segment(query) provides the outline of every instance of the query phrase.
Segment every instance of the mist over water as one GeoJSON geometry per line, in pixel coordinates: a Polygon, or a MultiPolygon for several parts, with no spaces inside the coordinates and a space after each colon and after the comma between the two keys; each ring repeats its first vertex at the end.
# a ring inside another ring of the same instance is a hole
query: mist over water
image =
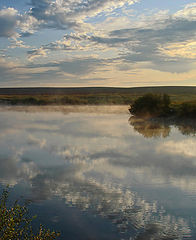
{"type": "Polygon", "coordinates": [[[62,239],[163,239],[196,239],[196,152],[195,148],[196,142],[194,131],[186,124],[179,126],[173,124],[144,122],[131,120],[128,111],[128,106],[76,106],[56,107],[1,107],[0,130],[0,177],[1,189],[8,184],[14,189],[10,197],[24,197],[32,200],[31,211],[38,214],[37,221],[47,225],[62,232],[62,239]]]}

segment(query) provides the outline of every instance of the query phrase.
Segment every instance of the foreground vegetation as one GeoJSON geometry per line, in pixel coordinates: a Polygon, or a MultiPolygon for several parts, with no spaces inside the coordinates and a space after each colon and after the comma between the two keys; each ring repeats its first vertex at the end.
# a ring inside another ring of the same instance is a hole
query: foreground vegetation
{"type": "Polygon", "coordinates": [[[196,102],[192,101],[186,102],[171,102],[170,97],[166,94],[161,95],[155,94],[146,94],[143,96],[138,98],[131,104],[130,113],[134,115],[134,116],[148,118],[163,117],[184,118],[196,118],[196,102]]]}
{"type": "Polygon", "coordinates": [[[50,240],[57,239],[57,238],[60,234],[45,228],[44,227],[40,225],[39,231],[37,233],[33,232],[32,226],[32,222],[34,218],[30,217],[28,211],[27,204],[26,204],[22,206],[16,201],[13,205],[9,207],[7,202],[9,193],[8,188],[3,191],[3,192],[0,199],[0,239],[3,240],[13,239],[14,240],[50,240]]]}

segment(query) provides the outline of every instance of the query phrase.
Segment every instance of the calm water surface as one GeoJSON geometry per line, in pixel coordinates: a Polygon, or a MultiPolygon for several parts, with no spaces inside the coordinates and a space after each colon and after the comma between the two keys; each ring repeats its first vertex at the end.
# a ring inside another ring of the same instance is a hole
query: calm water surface
{"type": "Polygon", "coordinates": [[[62,234],[60,239],[77,240],[88,240],[153,239],[196,239],[196,142],[195,129],[188,125],[175,126],[161,123],[151,124],[131,119],[126,106],[102,107],[69,107],[0,107],[0,176],[1,190],[9,183],[11,187],[11,198],[16,199],[21,198],[33,200],[30,207],[32,214],[38,215],[35,225],[41,223],[55,230],[60,230],[62,234]]]}

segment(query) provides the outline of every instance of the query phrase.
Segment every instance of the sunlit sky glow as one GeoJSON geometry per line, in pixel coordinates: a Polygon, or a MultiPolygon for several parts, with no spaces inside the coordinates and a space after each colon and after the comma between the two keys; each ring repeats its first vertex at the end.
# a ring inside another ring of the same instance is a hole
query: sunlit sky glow
{"type": "Polygon", "coordinates": [[[192,0],[166,0],[162,1],[156,0],[19,0],[0,0],[0,87],[39,86],[62,86],[66,87],[77,86],[83,87],[90,86],[106,86],[121,87],[144,86],[177,85],[183,85],[196,86],[196,3],[192,0]]]}

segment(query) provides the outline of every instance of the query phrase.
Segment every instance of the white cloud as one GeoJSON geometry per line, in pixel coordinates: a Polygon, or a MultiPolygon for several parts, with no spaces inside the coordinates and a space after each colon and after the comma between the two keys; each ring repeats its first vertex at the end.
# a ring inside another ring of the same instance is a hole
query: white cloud
{"type": "Polygon", "coordinates": [[[183,18],[191,21],[196,20],[196,3],[191,3],[193,4],[187,4],[184,9],[183,9],[179,11],[175,14],[174,13],[174,17],[179,18],[183,18]]]}
{"type": "Polygon", "coordinates": [[[84,19],[95,16],[101,13],[106,12],[110,12],[117,8],[122,8],[125,4],[130,5],[138,1],[139,0],[89,0],[85,1],[77,0],[68,1],[62,0],[51,1],[39,0],[31,0],[32,8],[30,14],[34,17],[39,21],[44,21],[42,26],[47,27],[52,27],[61,29],[76,28],[82,24],[84,19]]]}
{"type": "Polygon", "coordinates": [[[187,58],[188,59],[196,59],[196,40],[187,40],[189,41],[181,42],[180,42],[169,44],[159,48],[161,53],[164,54],[169,57],[187,58]]]}
{"type": "Polygon", "coordinates": [[[32,50],[30,51],[28,51],[28,59],[31,61],[35,59],[36,58],[42,57],[46,57],[47,55],[47,50],[42,48],[41,46],[41,48],[32,50]]]}
{"type": "Polygon", "coordinates": [[[16,37],[12,37],[11,39],[10,37],[10,41],[11,45],[7,47],[12,49],[16,48],[30,48],[32,47],[27,45],[21,40],[20,40],[16,37]]]}
{"type": "Polygon", "coordinates": [[[0,37],[10,37],[15,35],[16,33],[16,27],[18,26],[19,22],[19,15],[17,10],[13,8],[7,8],[0,10],[0,37]]]}
{"type": "Polygon", "coordinates": [[[39,21],[34,17],[30,15],[27,13],[22,16],[22,20],[20,22],[20,27],[21,35],[24,36],[28,36],[34,33],[38,28],[43,21],[39,21]]]}
{"type": "MultiPolygon", "coordinates": [[[[155,75],[157,80],[162,73],[162,79],[165,78],[166,84],[170,84],[170,80],[174,78],[173,74],[182,74],[187,73],[186,80],[189,72],[194,69],[195,51],[195,34],[196,26],[195,15],[196,3],[189,4],[183,9],[172,15],[167,11],[159,11],[155,13],[154,9],[149,15],[145,12],[141,15],[134,14],[131,17],[129,13],[123,14],[128,9],[133,14],[132,9],[130,10],[130,5],[138,1],[126,0],[89,0],[85,1],[81,0],[31,0],[30,3],[31,8],[27,11],[22,13],[13,8],[8,8],[0,10],[0,37],[8,37],[11,43],[8,47],[7,51],[7,55],[11,52],[11,56],[18,56],[23,66],[23,72],[20,79],[38,79],[46,83],[46,79],[50,79],[49,85],[54,77],[58,81],[62,79],[59,84],[63,83],[67,85],[80,83],[105,85],[126,86],[142,84],[151,75],[151,84],[156,84],[155,75]],[[39,60],[44,65],[37,68],[38,73],[34,67],[34,72],[27,72],[29,66],[25,66],[24,54],[18,54],[18,49],[12,52],[9,50],[16,48],[30,48],[31,43],[35,44],[27,53],[27,57],[29,61],[39,60]],[[50,43],[46,38],[46,34],[54,34],[54,29],[63,30],[57,33],[65,36],[59,40],[55,40],[55,36],[50,43]],[[24,38],[33,34],[37,31],[41,31],[45,28],[50,29],[42,32],[44,38],[34,43],[34,39],[41,38],[39,34],[25,41],[24,38]],[[45,72],[40,75],[40,68],[44,68],[45,64],[51,65],[53,62],[52,71],[45,72]],[[101,82],[92,80],[97,78],[106,79],[108,82],[101,82]],[[134,84],[130,79],[128,74],[135,75],[134,84]],[[163,77],[163,73],[170,74],[170,79],[163,77]],[[85,75],[85,78],[79,80],[79,75],[85,75]],[[154,74],[148,74],[147,71],[154,71],[154,74]],[[77,75],[77,80],[72,78],[77,75]],[[103,65],[100,71],[100,65],[103,65]],[[95,71],[99,69],[98,73],[95,71]]],[[[9,72],[5,79],[14,75],[10,73],[22,70],[8,68],[4,66],[2,72],[9,72]]],[[[19,75],[16,73],[17,81],[19,75]]]]}

